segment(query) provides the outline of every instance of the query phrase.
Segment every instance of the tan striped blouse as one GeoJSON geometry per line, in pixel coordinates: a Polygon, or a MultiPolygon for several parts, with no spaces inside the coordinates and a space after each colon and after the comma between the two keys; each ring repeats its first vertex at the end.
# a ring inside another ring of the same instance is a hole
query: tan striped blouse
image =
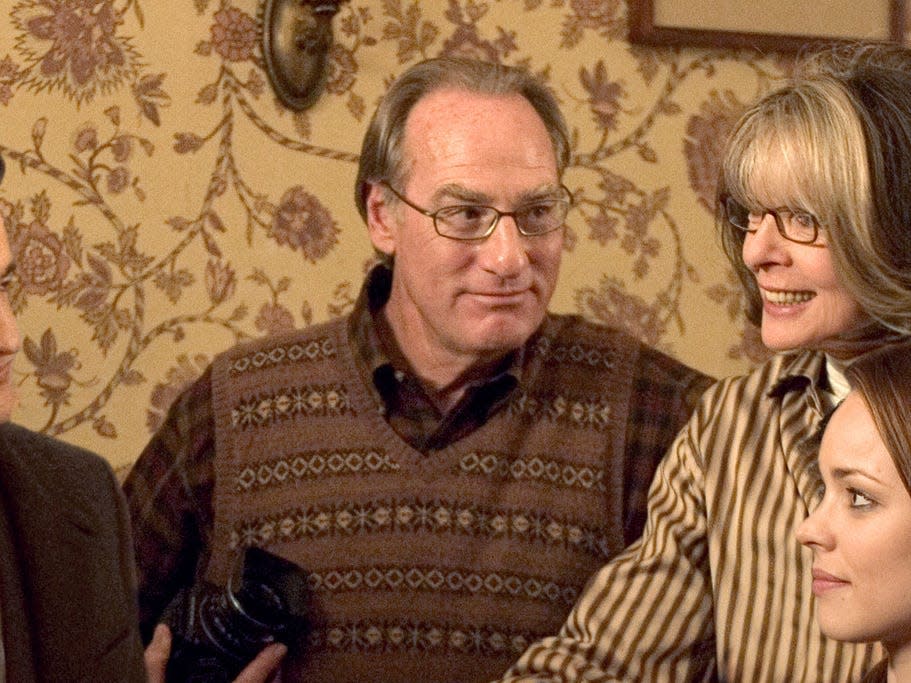
{"type": "Polygon", "coordinates": [[[506,676],[508,681],[710,681],[831,683],[857,680],[881,654],[877,647],[839,644],[820,634],[815,617],[810,572],[812,553],[797,543],[794,533],[820,488],[813,455],[796,446],[813,432],[835,398],[821,386],[825,363],[822,353],[797,352],[779,355],[747,376],[722,380],[709,390],[659,468],[650,493],[648,522],[642,539],[595,575],[573,609],[559,635],[533,644],[506,676]]]}

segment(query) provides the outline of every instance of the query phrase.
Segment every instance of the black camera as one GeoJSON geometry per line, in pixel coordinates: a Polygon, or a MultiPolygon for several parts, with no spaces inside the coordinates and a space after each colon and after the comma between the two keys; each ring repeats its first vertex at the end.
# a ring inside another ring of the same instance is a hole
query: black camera
{"type": "Polygon", "coordinates": [[[164,612],[162,619],[172,630],[172,648],[166,674],[167,683],[230,683],[267,644],[280,641],[292,650],[306,638],[307,622],[308,589],[306,572],[295,564],[257,547],[250,547],[241,555],[226,588],[200,582],[178,593],[164,612]]]}

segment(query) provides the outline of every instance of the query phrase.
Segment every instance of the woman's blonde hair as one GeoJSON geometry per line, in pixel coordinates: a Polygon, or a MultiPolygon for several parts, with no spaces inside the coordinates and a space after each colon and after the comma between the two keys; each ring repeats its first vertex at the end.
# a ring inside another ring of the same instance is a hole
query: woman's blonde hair
{"type": "Polygon", "coordinates": [[[798,68],[788,84],[763,97],[743,114],[731,133],[724,153],[718,186],[717,219],[723,246],[738,275],[747,295],[747,317],[758,324],[762,305],[755,278],[741,259],[744,233],[726,222],[722,200],[726,195],[751,208],[788,206],[811,212],[820,222],[839,280],[877,324],[901,335],[911,334],[911,50],[897,45],[868,43],[834,48],[811,56],[798,68]]]}

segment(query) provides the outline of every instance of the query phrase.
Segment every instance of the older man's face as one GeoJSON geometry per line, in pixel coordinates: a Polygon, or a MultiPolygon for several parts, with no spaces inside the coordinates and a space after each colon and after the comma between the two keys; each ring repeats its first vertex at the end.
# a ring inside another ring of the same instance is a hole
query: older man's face
{"type": "Polygon", "coordinates": [[[0,216],[0,422],[8,421],[16,403],[16,395],[12,372],[12,366],[14,358],[20,347],[20,337],[18,327],[10,305],[7,290],[8,285],[12,277],[12,266],[10,246],[4,225],[2,216],[0,216]]]}
{"type": "MultiPolygon", "coordinates": [[[[492,235],[480,241],[458,242],[436,234],[432,219],[398,202],[390,202],[380,214],[386,218],[370,226],[375,247],[395,258],[392,290],[386,311],[406,354],[415,362],[467,366],[493,359],[524,344],[542,322],[557,280],[563,241],[563,229],[531,238],[520,234],[512,217],[502,217],[492,235]]],[[[560,194],[560,182],[553,145],[543,122],[529,102],[519,95],[491,96],[446,89],[429,94],[414,107],[407,120],[404,142],[407,181],[398,190],[415,204],[430,211],[453,205],[480,204],[508,212],[560,194]]]]}

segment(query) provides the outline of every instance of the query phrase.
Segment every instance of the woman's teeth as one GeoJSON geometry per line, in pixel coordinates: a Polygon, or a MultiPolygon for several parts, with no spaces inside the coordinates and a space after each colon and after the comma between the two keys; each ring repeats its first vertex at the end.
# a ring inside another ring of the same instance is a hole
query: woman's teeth
{"type": "Polygon", "coordinates": [[[780,305],[791,305],[806,302],[815,296],[813,292],[801,291],[774,291],[764,290],[764,296],[767,301],[773,304],[780,305]]]}

